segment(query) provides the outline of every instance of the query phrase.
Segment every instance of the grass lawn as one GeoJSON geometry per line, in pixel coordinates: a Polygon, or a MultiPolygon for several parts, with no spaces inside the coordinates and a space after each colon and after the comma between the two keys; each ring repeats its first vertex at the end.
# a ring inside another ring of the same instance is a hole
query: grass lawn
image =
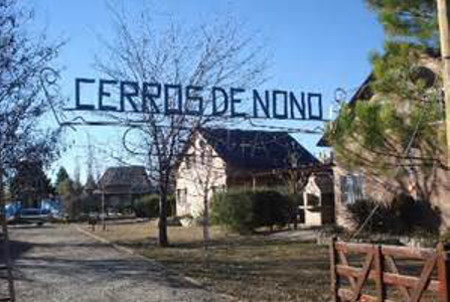
{"type": "Polygon", "coordinates": [[[287,240],[271,239],[263,235],[241,236],[226,233],[223,229],[212,227],[211,232],[212,241],[207,255],[203,247],[201,227],[169,227],[168,231],[171,248],[160,248],[156,247],[157,228],[154,223],[146,222],[136,223],[109,225],[106,232],[96,231],[96,235],[102,236],[116,243],[136,249],[147,257],[154,259],[171,269],[176,270],[203,283],[216,289],[217,291],[231,295],[243,301],[256,301],[260,302],[271,301],[298,301],[313,302],[330,301],[330,286],[328,248],[313,244],[293,242],[287,240]]]}

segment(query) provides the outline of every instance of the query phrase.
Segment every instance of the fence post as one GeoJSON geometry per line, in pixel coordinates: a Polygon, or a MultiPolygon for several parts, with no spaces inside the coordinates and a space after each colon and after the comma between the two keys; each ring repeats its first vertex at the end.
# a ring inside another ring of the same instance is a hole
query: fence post
{"type": "Polygon", "coordinates": [[[375,279],[377,290],[377,301],[380,302],[384,302],[386,298],[386,291],[385,286],[383,280],[383,276],[384,268],[382,250],[380,245],[375,245],[374,247],[375,259],[375,267],[376,281],[375,279]]]}
{"type": "Polygon", "coordinates": [[[334,302],[338,302],[340,301],[338,293],[339,287],[339,277],[337,273],[337,267],[336,267],[338,259],[336,248],[336,243],[337,239],[333,236],[331,239],[330,246],[330,264],[331,278],[332,300],[334,302]]]}
{"type": "Polygon", "coordinates": [[[446,251],[442,242],[439,242],[437,249],[438,256],[437,258],[438,278],[439,282],[438,293],[439,302],[450,302],[450,284],[449,286],[450,278],[450,263],[447,251],[446,251]]]}

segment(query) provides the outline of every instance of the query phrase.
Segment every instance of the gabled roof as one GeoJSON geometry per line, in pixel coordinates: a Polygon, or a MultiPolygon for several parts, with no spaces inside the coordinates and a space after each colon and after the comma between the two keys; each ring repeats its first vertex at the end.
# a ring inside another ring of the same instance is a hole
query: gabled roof
{"type": "MultiPolygon", "coordinates": [[[[354,107],[358,101],[363,100],[369,100],[373,97],[373,92],[370,86],[370,84],[374,79],[374,75],[375,74],[371,73],[362,84],[355,93],[349,101],[348,104],[349,106],[354,107]]],[[[327,141],[325,136],[322,136],[320,140],[318,141],[316,145],[320,147],[330,147],[330,143],[327,141]]]]}
{"type": "MultiPolygon", "coordinates": [[[[358,89],[349,101],[348,104],[350,107],[354,107],[358,101],[367,101],[371,99],[374,95],[373,89],[372,89],[370,84],[375,80],[375,74],[372,72],[366,79],[358,89]]],[[[424,51],[425,56],[436,62],[440,62],[441,55],[439,50],[431,48],[426,48],[424,51]]],[[[320,147],[329,147],[331,146],[329,142],[327,142],[326,137],[323,135],[316,145],[320,147]]],[[[427,79],[431,75],[427,72],[422,69],[418,75],[421,78],[427,79]]],[[[427,68],[424,68],[429,70],[428,66],[423,66],[427,68]]]]}
{"type": "Polygon", "coordinates": [[[152,188],[146,172],[145,167],[141,166],[126,166],[122,167],[112,167],[108,168],[102,176],[99,182],[99,189],[105,188],[104,189],[107,193],[116,194],[144,194],[152,192],[152,188]]]}
{"type": "Polygon", "coordinates": [[[287,132],[274,132],[251,130],[210,129],[201,129],[200,133],[215,150],[222,159],[229,165],[236,168],[255,170],[264,170],[293,168],[306,165],[312,166],[320,162],[308,151],[292,137],[287,132]]]}
{"type": "Polygon", "coordinates": [[[98,189],[97,184],[92,176],[93,175],[88,175],[88,177],[86,183],[84,187],[84,190],[88,192],[92,192],[98,189]]]}

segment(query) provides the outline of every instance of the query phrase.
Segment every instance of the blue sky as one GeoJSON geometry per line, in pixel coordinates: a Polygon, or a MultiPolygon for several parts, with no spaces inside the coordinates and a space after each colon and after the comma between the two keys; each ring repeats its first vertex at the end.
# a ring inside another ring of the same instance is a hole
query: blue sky
{"type": "MultiPolygon", "coordinates": [[[[367,9],[364,0],[288,0],[268,1],[246,0],[242,1],[198,0],[171,0],[147,1],[130,0],[126,3],[132,9],[137,10],[144,4],[156,12],[169,15],[185,24],[195,23],[216,13],[231,12],[236,18],[245,22],[247,31],[256,34],[260,40],[267,45],[267,49],[272,55],[269,73],[270,79],[261,87],[269,89],[278,88],[295,91],[317,91],[323,94],[325,106],[324,112],[328,117],[328,109],[334,98],[334,90],[340,86],[352,93],[370,72],[369,53],[375,50],[382,51],[384,36],[382,27],[377,21],[375,14],[367,9]]],[[[93,66],[94,54],[102,55],[98,35],[107,37],[111,34],[110,17],[104,0],[27,0],[36,12],[36,21],[40,27],[45,28],[51,40],[67,40],[57,62],[62,69],[60,86],[63,93],[69,100],[69,104],[74,104],[74,78],[79,77],[88,77],[99,78],[93,66]]],[[[75,132],[67,130],[64,141],[72,145],[49,171],[52,175],[63,164],[72,175],[77,164],[80,166],[82,179],[86,169],[86,147],[88,134],[92,143],[98,145],[99,149],[110,150],[118,143],[119,135],[115,129],[95,129],[81,128],[75,132]]],[[[320,136],[303,135],[296,138],[316,155],[320,150],[314,146],[320,136]]],[[[100,171],[115,162],[105,153],[98,152],[97,157],[102,159],[97,166],[100,171]]],[[[306,126],[302,122],[296,122],[290,127],[299,127],[306,126]]]]}

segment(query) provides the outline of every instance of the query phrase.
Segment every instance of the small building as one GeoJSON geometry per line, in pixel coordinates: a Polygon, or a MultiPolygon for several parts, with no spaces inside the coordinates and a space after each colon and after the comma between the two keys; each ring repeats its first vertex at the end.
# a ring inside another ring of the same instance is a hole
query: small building
{"type": "Polygon", "coordinates": [[[334,190],[333,174],[331,170],[326,167],[321,171],[312,172],[308,179],[306,184],[301,192],[302,196],[299,208],[300,223],[306,226],[320,226],[335,223],[334,190]]]}
{"type": "Polygon", "coordinates": [[[177,216],[187,216],[198,217],[202,215],[205,202],[209,202],[214,193],[232,188],[255,189],[259,187],[273,188],[288,187],[290,180],[298,184],[298,178],[292,178],[292,174],[309,175],[314,168],[320,165],[319,161],[295,139],[286,132],[274,132],[251,130],[207,129],[202,129],[193,134],[176,172],[176,182],[177,216]],[[306,173],[290,173],[303,171],[306,173]]]}
{"type": "Polygon", "coordinates": [[[144,195],[152,193],[152,187],[147,173],[144,166],[125,166],[121,167],[111,167],[106,170],[99,181],[98,190],[95,192],[99,194],[104,194],[106,208],[121,211],[121,210],[134,207],[134,201],[144,195]]]}

